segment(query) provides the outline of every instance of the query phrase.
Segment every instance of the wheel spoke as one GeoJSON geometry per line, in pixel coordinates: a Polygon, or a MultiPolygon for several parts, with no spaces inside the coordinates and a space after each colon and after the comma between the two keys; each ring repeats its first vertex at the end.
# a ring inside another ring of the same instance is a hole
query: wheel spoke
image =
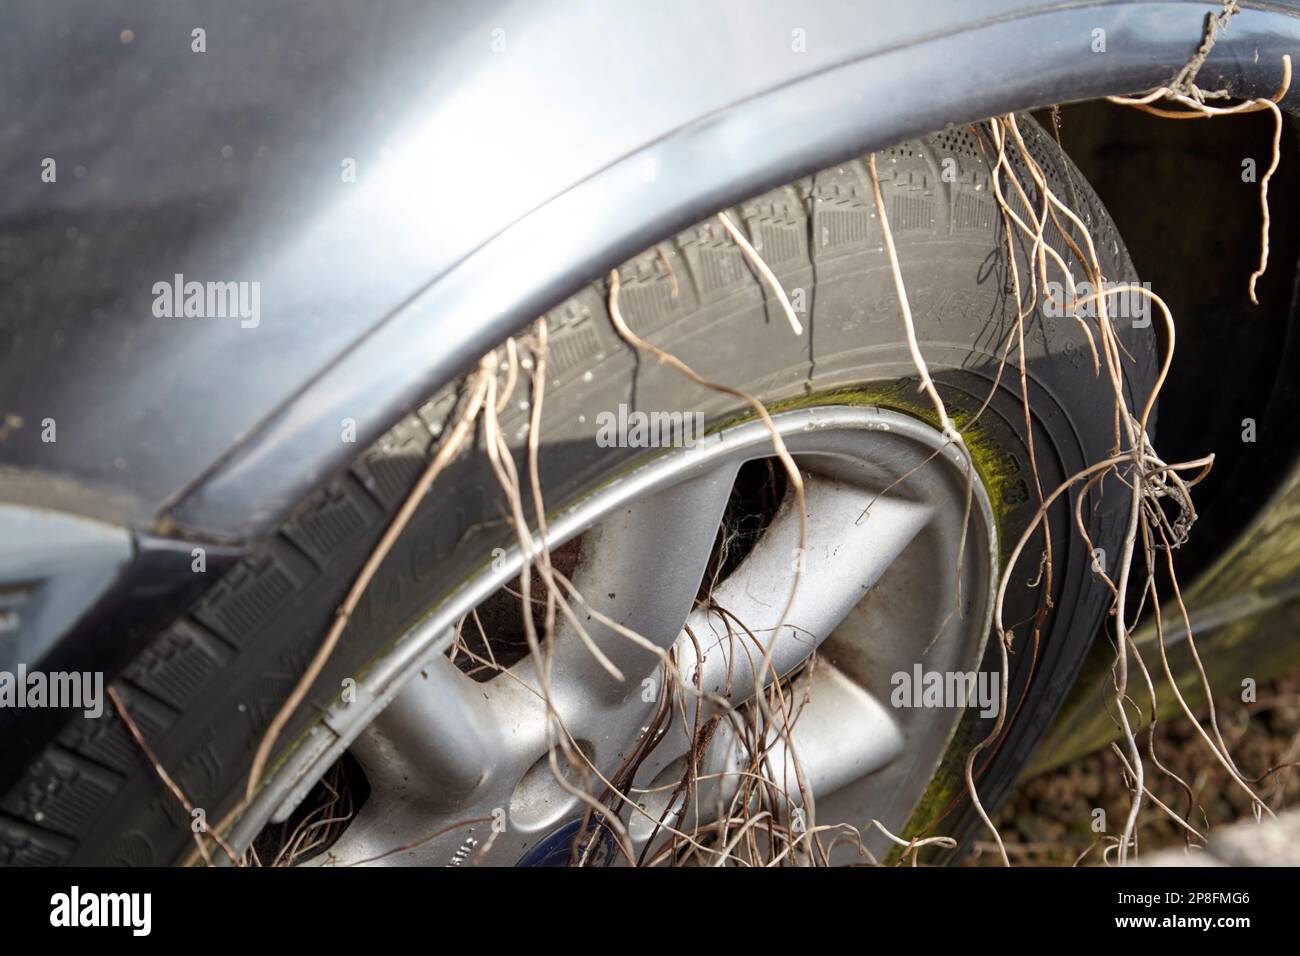
{"type": "MultiPolygon", "coordinates": [[[[811,672],[796,679],[789,690],[794,720],[788,735],[774,735],[761,772],[788,796],[791,807],[804,805],[804,785],[812,795],[825,796],[890,764],[905,748],[907,742],[900,726],[883,704],[830,663],[820,660],[811,672]]],[[[660,819],[668,826],[689,828],[714,821],[720,808],[731,803],[750,764],[729,723],[721,723],[709,751],[696,769],[698,777],[689,805],[682,807],[682,795],[675,788],[686,772],[684,753],[667,762],[644,789],[644,814],[634,814],[629,821],[629,833],[638,845],[649,839],[660,819]],[[666,812],[675,796],[672,812],[666,812]]]]}
{"type": "Polygon", "coordinates": [[[877,699],[828,662],[819,661],[810,674],[794,683],[791,694],[802,703],[789,738],[777,740],[771,751],[771,762],[778,784],[784,784],[795,805],[802,803],[802,794],[796,782],[795,760],[806,784],[813,794],[824,796],[833,793],[845,785],[887,765],[904,750],[905,740],[901,728],[888,709],[877,699]]]}
{"type": "Polygon", "coordinates": [[[768,530],[762,545],[715,591],[711,608],[698,608],[686,622],[700,644],[703,661],[697,660],[695,644],[686,634],[678,642],[678,656],[688,681],[695,682],[698,669],[700,686],[707,692],[722,694],[737,704],[749,698],[756,690],[800,664],[830,634],[925,525],[932,514],[928,506],[878,494],[835,479],[809,476],[804,483],[808,517],[806,539],[800,549],[798,516],[791,496],[768,530]],[[802,567],[798,587],[784,617],[796,563],[802,567]],[[759,667],[770,647],[772,660],[761,682],[757,681],[759,667]]]}
{"type": "Polygon", "coordinates": [[[353,752],[363,766],[372,786],[405,801],[428,806],[450,806],[474,793],[488,779],[497,764],[500,752],[500,729],[495,708],[490,706],[480,686],[460,671],[449,659],[440,655],[420,671],[353,746],[353,752]]]}
{"type": "Polygon", "coordinates": [[[734,481],[736,466],[731,464],[623,508],[586,533],[574,585],[589,607],[574,602],[574,611],[591,642],[622,675],[621,681],[605,668],[568,620],[558,622],[551,668],[553,696],[562,711],[571,711],[570,699],[609,704],[641,692],[641,682],[658,668],[661,656],[601,621],[593,611],[640,635],[661,650],[673,646],[694,603],[734,481]]]}

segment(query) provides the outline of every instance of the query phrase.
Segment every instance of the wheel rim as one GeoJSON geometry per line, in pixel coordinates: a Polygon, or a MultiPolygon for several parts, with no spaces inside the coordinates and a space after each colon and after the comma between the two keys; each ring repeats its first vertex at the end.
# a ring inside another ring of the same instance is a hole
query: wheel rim
{"type": "MultiPolygon", "coordinates": [[[[777,773],[802,774],[818,823],[883,824],[900,830],[934,774],[962,712],[958,707],[891,707],[891,689],[899,673],[976,671],[982,658],[992,607],[998,541],[987,493],[961,454],[927,423],[875,406],[827,406],[784,412],[773,419],[804,477],[808,531],[801,553],[794,496],[786,499],[750,553],[713,591],[713,599],[753,634],[694,602],[735,477],[743,462],[771,455],[771,434],[762,422],[750,421],[667,453],[601,488],[552,519],[548,542],[552,549],[584,534],[574,585],[593,607],[665,650],[672,648],[683,678],[740,706],[780,674],[801,704],[790,748],[778,741],[768,756],[777,773]],[[783,620],[796,559],[803,565],[799,587],[783,620]],[[772,667],[760,678],[756,668],[770,644],[772,667]],[[802,667],[816,649],[816,666],[802,667]]],[[[372,669],[360,711],[381,711],[351,745],[369,780],[370,798],[330,851],[313,862],[346,864],[381,857],[386,864],[554,864],[566,862],[586,807],[557,783],[548,753],[546,714],[532,657],[482,684],[463,674],[446,655],[447,627],[522,568],[521,555],[509,554],[462,589],[372,669]]],[[[586,614],[589,636],[624,676],[615,680],[563,618],[556,626],[551,671],[551,699],[572,739],[607,779],[625,764],[658,709],[661,657],[586,614]]],[[[738,747],[724,729],[697,768],[703,781],[690,807],[666,809],[692,737],[679,719],[638,766],[620,816],[639,853],[660,821],[685,829],[708,821],[734,785],[738,747]]],[[[832,859],[857,859],[858,850],[841,843],[832,859]]],[[[886,845],[877,831],[866,843],[877,855],[886,845]]],[[[322,764],[330,749],[317,746],[314,763],[322,764]]],[[[789,787],[795,806],[803,802],[798,786],[789,787]]],[[[348,737],[336,718],[337,744],[348,737]]]]}

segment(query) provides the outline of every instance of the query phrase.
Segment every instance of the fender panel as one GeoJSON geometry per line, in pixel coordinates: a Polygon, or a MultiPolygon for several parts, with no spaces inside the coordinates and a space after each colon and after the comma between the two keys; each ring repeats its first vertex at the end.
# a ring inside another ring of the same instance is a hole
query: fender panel
{"type": "MultiPolygon", "coordinates": [[[[1002,112],[1147,87],[1167,79],[1187,58],[1186,37],[1198,37],[1204,11],[1181,3],[1140,4],[1048,10],[966,30],[901,42],[787,83],[693,120],[604,168],[526,216],[460,261],[306,389],[287,412],[273,419],[172,512],[178,524],[206,534],[253,534],[277,519],[309,482],[343,463],[345,455],[328,454],[337,420],[366,405],[378,413],[366,430],[366,439],[377,437],[389,424],[507,335],[621,260],[720,207],[850,156],[932,130],[1002,112]],[[1091,52],[1092,31],[1099,25],[1108,32],[1108,54],[1091,52]],[[308,460],[323,466],[316,475],[288,474],[284,467],[308,460]],[[258,490],[275,489],[259,498],[260,513],[246,510],[258,490]],[[647,183],[647,167],[658,175],[647,183]]],[[[1271,94],[1277,87],[1281,54],[1296,47],[1300,20],[1275,14],[1245,15],[1234,21],[1232,44],[1222,37],[1204,74],[1245,94],[1271,94]]]]}

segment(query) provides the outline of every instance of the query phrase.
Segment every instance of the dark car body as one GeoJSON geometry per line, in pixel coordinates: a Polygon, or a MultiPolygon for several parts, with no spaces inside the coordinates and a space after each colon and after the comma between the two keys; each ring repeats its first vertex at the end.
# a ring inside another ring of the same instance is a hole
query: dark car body
{"type": "MultiPolygon", "coordinates": [[[[202,585],[188,571],[197,546],[216,573],[283,520],[294,503],[481,353],[611,265],[710,211],[853,154],[993,114],[1151,87],[1164,81],[1194,52],[1209,4],[1176,2],[847,2],[476,3],[230,2],[7,2],[0,13],[0,594],[10,630],[0,637],[0,658],[115,670],[202,585]],[[158,314],[159,283],[257,282],[258,315],[200,318],[158,314]],[[354,421],[356,445],[338,440],[344,419],[354,421]]],[[[1262,632],[1250,616],[1291,608],[1299,583],[1297,481],[1290,481],[1245,537],[1236,571],[1195,589],[1196,611],[1232,633],[1262,632]],[[1286,555],[1252,545],[1263,534],[1286,555]]],[[[1217,43],[1202,75],[1242,97],[1272,94],[1282,54],[1300,49],[1300,8],[1289,2],[1247,5],[1217,43]]],[[[22,740],[4,749],[2,785],[53,729],[29,714],[22,740]]],[[[1055,754],[1085,746],[1062,730],[1055,754]]],[[[1300,108],[1300,88],[1283,105],[1300,108]]]]}

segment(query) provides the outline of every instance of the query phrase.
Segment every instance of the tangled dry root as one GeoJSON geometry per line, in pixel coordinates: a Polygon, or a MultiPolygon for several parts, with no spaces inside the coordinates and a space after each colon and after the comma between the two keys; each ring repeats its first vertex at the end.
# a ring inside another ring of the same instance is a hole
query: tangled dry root
{"type": "MultiPolygon", "coordinates": [[[[1086,331],[1097,373],[1103,369],[1114,409],[1115,441],[1110,457],[1081,470],[1044,498],[1040,485],[1040,508],[1012,551],[999,583],[994,626],[1002,639],[1005,695],[1006,652],[1016,636],[1002,621],[1009,577],[1034,532],[1047,522],[1047,510],[1056,499],[1077,486],[1074,522],[1087,541],[1081,508],[1088,491],[1110,475],[1129,489],[1129,514],[1116,578],[1095,567],[1112,594],[1111,617],[1114,623],[1114,715],[1129,754],[1123,761],[1133,796],[1123,830],[1110,847],[1121,866],[1136,843],[1137,820],[1144,799],[1154,799],[1145,781],[1145,766],[1129,712],[1130,659],[1141,672],[1150,698],[1148,751],[1156,770],[1171,775],[1155,753],[1154,728],[1157,706],[1154,684],[1131,633],[1149,600],[1164,674],[1180,708],[1194,723],[1214,759],[1249,796],[1257,815],[1271,812],[1233,762],[1211,706],[1209,717],[1212,734],[1198,723],[1172,676],[1165,649],[1159,580],[1162,573],[1171,591],[1207,698],[1212,699],[1174,567],[1173,551],[1184,543],[1196,516],[1190,492],[1213,464],[1213,456],[1172,465],[1158,457],[1147,434],[1150,415],[1170,369],[1176,338],[1173,318],[1161,297],[1137,285],[1107,286],[1093,242],[1080,217],[1052,192],[1042,171],[1026,147],[1013,115],[989,121],[990,138],[999,153],[992,181],[1008,238],[1017,233],[1031,243],[1030,301],[1036,303],[1048,287],[1049,263],[1060,271],[1067,293],[1066,310],[1086,331]],[[1152,393],[1136,415],[1125,399],[1121,357],[1123,349],[1107,311],[1107,297],[1121,293],[1139,294],[1157,307],[1165,323],[1167,346],[1152,393]],[[1049,222],[1055,225],[1082,266],[1093,293],[1080,297],[1061,250],[1054,250],[1044,239],[1049,222]],[[1011,206],[1014,200],[1031,211],[1029,196],[1005,157],[1010,143],[1042,199],[1041,210],[1029,213],[1029,223],[1011,206]],[[1138,608],[1131,614],[1127,603],[1135,581],[1140,581],[1138,608]],[[1089,305],[1096,314],[1096,329],[1089,328],[1080,312],[1089,305]],[[1070,239],[1062,217],[1083,241],[1082,249],[1070,239]],[[1000,182],[1004,174],[1013,188],[1010,201],[1000,182]],[[1134,566],[1140,552],[1140,571],[1134,566]]],[[[1195,68],[1180,81],[1188,93],[1167,85],[1139,97],[1112,97],[1110,101],[1176,119],[1217,117],[1268,109],[1275,115],[1272,161],[1261,183],[1262,226],[1260,263],[1249,282],[1249,296],[1255,302],[1255,283],[1266,268],[1268,255],[1268,182],[1279,161],[1281,115],[1276,103],[1288,90],[1291,72],[1290,57],[1284,57],[1282,85],[1272,99],[1255,99],[1230,107],[1207,107],[1203,101],[1223,94],[1201,92],[1193,83],[1195,68]],[[1170,111],[1151,105],[1166,98],[1187,107],[1187,111],[1170,111]]],[[[1010,864],[1000,835],[980,804],[972,773],[975,756],[999,737],[1005,713],[1005,701],[994,730],[973,750],[966,765],[969,796],[991,832],[1004,864],[1010,864]]],[[[1192,838],[1205,839],[1184,817],[1157,800],[1158,808],[1176,818],[1192,838]]],[[[1026,311],[1022,309],[1015,322],[1023,372],[1023,324],[1026,311]]],[[[1014,252],[1008,258],[1018,299],[1022,285],[1014,252]]],[[[904,323],[911,323],[904,304],[904,323]]]]}
{"type": "MultiPolygon", "coordinates": [[[[546,708],[549,764],[557,783],[586,806],[586,820],[570,860],[579,865],[592,862],[607,835],[629,865],[819,865],[843,842],[872,863],[862,829],[847,823],[820,824],[790,736],[800,709],[772,665],[775,640],[764,649],[756,671],[774,678],[741,709],[685,678],[674,655],[593,609],[552,561],[538,461],[545,388],[548,329],[540,319],[530,334],[488,354],[467,381],[456,421],[353,584],[320,648],[263,737],[253,760],[243,800],[214,830],[195,834],[196,853],[211,864],[210,839],[235,863],[244,863],[220,836],[251,800],[282,730],[322,671],[369,582],[438,476],[463,450],[476,429],[505,498],[524,565],[518,583],[528,649],[539,663],[536,693],[546,708]],[[582,616],[595,619],[658,657],[667,690],[653,720],[620,769],[606,778],[577,745],[551,699],[552,634],[561,615],[604,669],[620,680],[624,676],[587,633],[582,616]],[[686,767],[658,818],[640,806],[646,792],[631,787],[637,770],[676,720],[691,731],[686,767]],[[704,758],[722,730],[744,754],[728,799],[720,797],[711,822],[678,827],[669,821],[703,819],[698,811],[704,758]],[[525,369],[532,383],[525,486],[497,418],[525,369]],[[641,852],[635,853],[623,814],[644,815],[655,829],[641,852]],[[773,771],[773,750],[779,742],[794,758],[795,780],[773,771]],[[533,618],[534,602],[545,608],[540,634],[533,618]],[[544,592],[539,600],[532,595],[534,571],[544,592]],[[528,499],[537,527],[526,520],[528,499]],[[560,762],[579,771],[572,780],[560,762]]],[[[1000,573],[994,617],[1002,668],[1001,699],[995,727],[970,751],[964,768],[968,797],[991,832],[1003,864],[1011,864],[1001,837],[980,801],[976,784],[978,756],[1001,739],[1008,724],[1008,655],[1018,635],[1002,621],[1009,579],[1040,526],[1046,546],[1036,584],[1052,594],[1052,562],[1048,509],[1065,494],[1075,493],[1074,523],[1087,541],[1081,503],[1108,476],[1128,490],[1128,517],[1117,576],[1095,568],[1110,592],[1115,646],[1113,712],[1124,746],[1116,745],[1133,796],[1122,833],[1106,840],[1102,855],[1123,864],[1137,844],[1137,816],[1147,798],[1186,829],[1190,843],[1205,837],[1187,818],[1152,796],[1134,727],[1149,721],[1148,756],[1158,772],[1169,774],[1154,750],[1155,686],[1131,633],[1144,609],[1154,617],[1163,672],[1184,713],[1192,714],[1170,671],[1164,645],[1163,588],[1170,589],[1178,619],[1195,657],[1192,629],[1174,569],[1173,554],[1197,518],[1190,492],[1213,463],[1213,457],[1172,464],[1160,459],[1148,436],[1148,421],[1173,359],[1174,320],[1161,297],[1139,286],[1108,287],[1092,240],[1081,218],[1053,192],[1011,114],[987,121],[987,140],[996,153],[992,181],[1004,229],[1016,311],[986,408],[1008,362],[1018,366],[1039,508],[1000,573]],[[1062,278],[1066,301],[1055,304],[1085,332],[1098,382],[1113,402],[1114,444],[1110,454],[1045,493],[1033,449],[1025,356],[1025,321],[1047,298],[1053,270],[1062,278]],[[1161,311],[1168,343],[1152,393],[1140,410],[1130,408],[1124,393],[1123,347],[1107,309],[1107,295],[1139,294],[1161,311]],[[1146,713],[1130,696],[1130,664],[1140,673],[1151,703],[1146,713]],[[1078,261],[1093,292],[1080,296],[1066,258],[1078,261]],[[1016,253],[1016,240],[1027,245],[1028,274],[1022,276],[1016,253]],[[1055,249],[1046,237],[1051,224],[1066,246],[1055,249]],[[1036,209],[1028,185],[1041,199],[1036,209]]],[[[1260,262],[1248,285],[1251,300],[1268,260],[1268,183],[1279,162],[1281,118],[1277,103],[1289,87],[1290,57],[1276,96],[1219,108],[1205,104],[1224,95],[1195,87],[1195,64],[1168,85],[1136,97],[1111,97],[1112,102],[1174,119],[1211,118],[1268,109],[1275,116],[1274,152],[1260,189],[1263,217],[1260,262]],[[1171,111],[1155,104],[1165,100],[1185,108],[1171,111]]],[[[694,382],[743,402],[770,428],[773,450],[799,503],[801,546],[806,532],[802,477],[762,402],[737,388],[704,379],[679,358],[635,335],[621,316],[618,272],[609,274],[609,314],[625,342],[694,382]]],[[[968,468],[967,520],[973,460],[934,383],[916,335],[904,279],[872,156],[868,166],[907,343],[919,380],[948,442],[961,451],[968,468]]],[[[803,327],[775,275],[725,213],[717,217],[778,300],[795,335],[803,327]]],[[[1197,724],[1208,750],[1250,796],[1257,814],[1271,813],[1233,762],[1211,708],[1208,730],[1197,724]]],[[[318,829],[337,822],[333,804],[299,828],[271,863],[288,864],[310,851],[318,829]]],[[[897,836],[874,819],[869,824],[902,850],[900,861],[916,864],[922,847],[955,847],[953,839],[934,835],[897,836]]],[[[150,752],[115,694],[112,701],[165,785],[189,813],[189,801],[150,752]]],[[[735,641],[763,647],[744,623],[717,606],[711,608],[735,641]]],[[[374,862],[476,821],[462,821],[361,863],[374,862]]],[[[1028,628],[1035,655],[1050,596],[1028,628]]],[[[482,666],[519,680],[490,656],[481,657],[458,645],[482,666]]],[[[797,567],[778,633],[800,583],[797,567]]],[[[1208,698],[1208,679],[1194,656],[1208,698]]]]}

